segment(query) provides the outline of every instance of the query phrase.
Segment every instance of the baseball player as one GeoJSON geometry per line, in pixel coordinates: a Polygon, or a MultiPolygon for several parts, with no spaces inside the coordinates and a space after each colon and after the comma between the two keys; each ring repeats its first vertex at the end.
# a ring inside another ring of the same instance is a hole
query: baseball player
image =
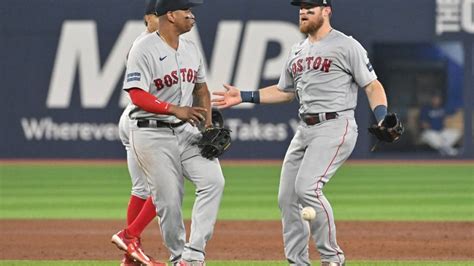
{"type": "Polygon", "coordinates": [[[282,218],[285,253],[290,265],[310,265],[308,250],[308,238],[311,233],[320,254],[322,265],[344,265],[345,261],[344,253],[336,241],[336,231],[333,212],[329,202],[323,193],[323,187],[350,155],[355,145],[358,134],[354,113],[356,106],[358,88],[364,88],[371,107],[378,122],[382,122],[387,114],[387,102],[385,92],[370,63],[365,50],[356,40],[331,27],[330,20],[332,13],[331,0],[292,0],[291,4],[300,7],[299,15],[300,31],[308,35],[306,39],[294,45],[291,50],[280,77],[279,83],[256,91],[242,91],[230,85],[225,85],[226,91],[213,93],[217,96],[213,101],[215,106],[226,108],[243,102],[262,103],[277,103],[290,102],[296,97],[300,103],[299,114],[302,121],[293,138],[284,159],[281,175],[278,200],[282,218]],[[301,207],[312,207],[317,213],[308,228],[300,214],[301,207]]]}
{"type": "MultiPolygon", "coordinates": [[[[135,255],[141,255],[145,253],[142,250],[140,238],[141,234],[145,228],[156,216],[156,211],[149,190],[145,175],[139,167],[138,163],[134,154],[130,149],[129,132],[129,125],[130,121],[128,114],[133,107],[130,103],[124,110],[119,121],[119,136],[127,152],[127,164],[132,183],[131,195],[127,210],[127,228],[120,231],[116,234],[112,236],[112,242],[122,249],[128,250],[128,244],[135,245],[131,250],[136,250],[135,255]]],[[[137,37],[132,46],[148,35],[154,32],[158,29],[158,18],[155,13],[156,0],[146,0],[145,9],[144,21],[147,29],[137,37]]],[[[138,266],[142,264],[126,252],[122,260],[121,266],[138,266]]],[[[146,260],[150,265],[152,260],[147,256],[143,256],[142,261],[146,260]]]]}
{"type": "MultiPolygon", "coordinates": [[[[205,75],[202,57],[196,45],[180,35],[191,30],[196,20],[190,8],[203,3],[197,0],[158,0],[155,11],[159,18],[159,31],[146,36],[134,45],[129,54],[123,89],[128,92],[134,105],[127,115],[131,118],[130,127],[130,144],[140,167],[145,173],[160,223],[163,240],[171,254],[170,261],[175,265],[204,265],[206,244],[212,234],[224,187],[224,179],[218,159],[209,160],[201,156],[197,143],[202,135],[196,125],[202,121],[207,127],[211,127],[211,113],[210,94],[205,81],[205,75]],[[184,176],[196,186],[196,198],[192,213],[191,232],[187,243],[181,208],[184,191],[184,176]]],[[[141,262],[140,256],[132,256],[141,262]]]]}

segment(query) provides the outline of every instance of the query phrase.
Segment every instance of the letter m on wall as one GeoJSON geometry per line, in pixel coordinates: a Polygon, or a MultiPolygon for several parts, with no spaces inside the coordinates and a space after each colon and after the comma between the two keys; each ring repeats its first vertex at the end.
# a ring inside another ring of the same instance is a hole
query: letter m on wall
{"type": "Polygon", "coordinates": [[[125,65],[126,56],[134,40],[144,28],[142,22],[138,21],[130,21],[126,23],[107,59],[101,69],[96,25],[94,21],[65,21],[63,24],[57,51],[46,103],[48,108],[65,108],[69,107],[75,79],[75,74],[79,73],[80,97],[81,104],[83,108],[104,108],[108,103],[122,75],[125,65]]]}

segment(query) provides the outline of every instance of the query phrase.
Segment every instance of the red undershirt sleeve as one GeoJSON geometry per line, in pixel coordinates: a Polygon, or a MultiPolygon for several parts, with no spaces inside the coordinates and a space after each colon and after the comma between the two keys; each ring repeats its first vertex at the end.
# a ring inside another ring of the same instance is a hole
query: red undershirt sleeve
{"type": "Polygon", "coordinates": [[[170,103],[161,101],[151,94],[141,89],[137,88],[132,88],[127,90],[129,94],[133,104],[137,106],[143,110],[151,113],[164,114],[169,114],[170,103]]]}

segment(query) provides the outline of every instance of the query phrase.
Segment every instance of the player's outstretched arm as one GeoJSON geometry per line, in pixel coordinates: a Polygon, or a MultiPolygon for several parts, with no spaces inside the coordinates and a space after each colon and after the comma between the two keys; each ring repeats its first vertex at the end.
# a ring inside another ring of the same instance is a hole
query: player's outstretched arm
{"type": "Polygon", "coordinates": [[[388,107],[386,95],[384,89],[382,85],[378,80],[375,80],[370,83],[364,88],[369,101],[370,106],[375,116],[378,123],[382,123],[381,122],[387,113],[387,105],[388,107]]]}
{"type": "Polygon", "coordinates": [[[279,89],[277,85],[273,85],[259,90],[260,94],[260,102],[264,104],[269,104],[282,103],[291,102],[295,97],[295,93],[293,92],[286,92],[279,89]]]}
{"type": "Polygon", "coordinates": [[[212,100],[213,105],[221,109],[228,108],[241,103],[244,102],[268,104],[277,103],[289,102],[293,100],[295,96],[295,94],[291,92],[286,92],[282,91],[275,85],[271,86],[255,91],[242,91],[235,87],[224,83],[225,91],[214,92],[213,95],[218,96],[212,100]]]}
{"type": "Polygon", "coordinates": [[[373,110],[376,106],[380,105],[384,105],[387,106],[387,100],[386,95],[384,89],[382,85],[378,80],[374,80],[365,87],[365,91],[369,101],[370,106],[373,110]]]}
{"type": "Polygon", "coordinates": [[[238,88],[227,84],[224,84],[225,91],[221,91],[213,92],[213,96],[218,96],[211,100],[212,104],[220,109],[229,108],[235,105],[242,103],[241,92],[238,88]]]}

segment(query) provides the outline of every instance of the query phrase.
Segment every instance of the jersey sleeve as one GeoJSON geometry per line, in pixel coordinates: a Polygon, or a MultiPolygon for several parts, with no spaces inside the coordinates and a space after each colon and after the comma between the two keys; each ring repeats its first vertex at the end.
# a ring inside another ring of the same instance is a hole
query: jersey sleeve
{"type": "Polygon", "coordinates": [[[291,71],[288,66],[289,58],[288,58],[286,63],[284,64],[277,86],[281,91],[292,92],[296,91],[295,90],[294,79],[291,71]]]}
{"type": "Polygon", "coordinates": [[[143,49],[134,45],[130,51],[127,61],[126,70],[123,85],[123,89],[126,90],[132,88],[139,88],[145,91],[149,92],[151,81],[151,71],[149,63],[147,62],[147,58],[145,53],[143,49]]]}
{"type": "Polygon", "coordinates": [[[362,46],[359,42],[351,38],[350,46],[349,46],[347,59],[348,61],[348,68],[359,87],[363,88],[373,81],[377,79],[377,77],[368,57],[368,53],[362,46]]]}
{"type": "Polygon", "coordinates": [[[195,44],[193,43],[194,46],[197,54],[198,56],[199,63],[199,67],[197,71],[197,74],[196,83],[205,83],[206,81],[206,73],[203,58],[203,56],[195,44]]]}

